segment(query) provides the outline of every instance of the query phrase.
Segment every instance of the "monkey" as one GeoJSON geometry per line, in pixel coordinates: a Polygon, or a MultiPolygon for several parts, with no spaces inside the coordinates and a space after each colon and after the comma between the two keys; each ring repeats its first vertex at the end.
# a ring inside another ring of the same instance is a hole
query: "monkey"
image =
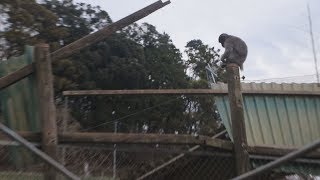
{"type": "Polygon", "coordinates": [[[246,43],[241,39],[238,37],[230,35],[224,33],[220,35],[218,40],[225,49],[225,51],[223,55],[221,56],[220,60],[223,62],[222,67],[225,67],[227,63],[234,63],[238,65],[239,65],[240,69],[243,70],[243,64],[246,59],[247,55],[248,52],[246,43]]]}

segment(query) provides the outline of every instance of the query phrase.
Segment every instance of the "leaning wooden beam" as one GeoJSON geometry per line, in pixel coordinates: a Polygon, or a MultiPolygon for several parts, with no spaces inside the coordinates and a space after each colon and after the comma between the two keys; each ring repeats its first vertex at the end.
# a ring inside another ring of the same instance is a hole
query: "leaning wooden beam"
{"type": "Polygon", "coordinates": [[[156,2],[130,15],[116,22],[111,24],[100,30],[96,32],[86,36],[60,49],[56,51],[51,54],[53,60],[64,58],[69,56],[79,51],[79,50],[92,44],[100,41],[111,35],[113,33],[143,18],[169,4],[171,2],[169,1],[163,2],[160,0],[156,2]]]}
{"type": "MultiPolygon", "coordinates": [[[[170,1],[163,2],[160,0],[118,21],[113,23],[98,31],[94,33],[88,35],[52,53],[51,52],[51,57],[52,61],[67,57],[94,43],[95,43],[104,39],[111,35],[113,33],[139,20],[143,18],[169,4],[170,1]]],[[[4,77],[0,78],[0,90],[11,85],[29,75],[34,72],[34,65],[30,64],[4,77]]]]}
{"type": "MultiPolygon", "coordinates": [[[[212,94],[219,95],[227,95],[228,93],[227,89],[219,90],[221,89],[137,89],[135,90],[85,90],[69,91],[65,91],[64,90],[63,95],[68,96],[85,96],[108,95],[183,95],[181,94],[190,95],[208,95],[212,94]]],[[[266,90],[257,91],[255,90],[244,90],[243,89],[242,94],[249,95],[247,94],[258,95],[299,95],[318,96],[320,95],[320,91],[294,91],[266,90]]]]}
{"type": "Polygon", "coordinates": [[[28,65],[8,75],[0,78],[0,90],[13,84],[26,77],[32,73],[34,72],[34,64],[30,64],[32,65],[28,65]]]}

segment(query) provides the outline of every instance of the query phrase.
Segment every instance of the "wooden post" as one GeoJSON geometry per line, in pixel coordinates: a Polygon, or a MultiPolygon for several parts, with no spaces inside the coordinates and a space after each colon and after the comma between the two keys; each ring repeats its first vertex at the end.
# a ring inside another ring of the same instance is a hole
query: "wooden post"
{"type": "MultiPolygon", "coordinates": [[[[39,99],[39,118],[41,122],[42,130],[42,148],[44,152],[57,161],[57,134],[56,115],[56,111],[54,101],[53,79],[49,48],[48,44],[40,44],[35,46],[35,53],[36,73],[38,89],[39,99]]],[[[56,171],[51,167],[47,166],[45,173],[45,180],[56,180],[56,171]]]]}
{"type": "Polygon", "coordinates": [[[243,102],[241,88],[239,70],[238,64],[231,63],[227,65],[227,70],[228,92],[230,104],[231,117],[232,127],[232,131],[234,143],[235,160],[236,166],[237,175],[239,175],[249,171],[249,156],[247,150],[247,142],[245,126],[244,117],[243,102]]]}

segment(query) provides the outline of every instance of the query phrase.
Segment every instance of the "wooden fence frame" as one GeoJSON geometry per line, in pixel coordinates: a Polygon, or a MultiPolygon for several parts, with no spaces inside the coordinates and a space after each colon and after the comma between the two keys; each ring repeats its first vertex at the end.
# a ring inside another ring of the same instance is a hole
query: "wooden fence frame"
{"type": "MultiPolygon", "coordinates": [[[[91,95],[145,95],[164,94],[169,95],[192,94],[196,95],[201,94],[228,94],[230,99],[231,118],[234,125],[237,124],[237,128],[232,129],[234,136],[234,145],[230,142],[203,136],[198,137],[194,137],[186,135],[171,135],[137,134],[89,133],[69,133],[57,134],[55,108],[53,104],[53,96],[52,77],[50,57],[54,61],[67,57],[92,44],[102,40],[119,30],[169,4],[170,1],[163,2],[160,0],[118,21],[107,26],[101,30],[86,36],[50,54],[47,45],[38,45],[36,48],[36,62],[26,66],[8,75],[0,78],[0,90],[7,87],[37,71],[40,93],[40,115],[42,123],[42,133],[21,132],[21,136],[28,140],[38,142],[42,141],[42,147],[47,154],[56,160],[56,148],[59,143],[115,143],[119,144],[123,143],[148,144],[182,144],[207,146],[234,152],[236,159],[236,169],[238,175],[245,173],[249,170],[249,153],[256,154],[279,156],[292,152],[297,149],[261,147],[248,147],[245,135],[242,101],[242,94],[282,94],[305,95],[320,95],[320,92],[307,92],[301,91],[297,92],[285,91],[267,91],[263,92],[259,91],[241,91],[240,86],[239,67],[234,64],[227,64],[228,84],[228,91],[218,90],[204,89],[192,90],[188,89],[172,90],[104,90],[82,91],[67,91],[62,94],[68,96],[91,95]]],[[[55,179],[55,173],[50,169],[46,174],[45,179],[55,179]]],[[[309,157],[320,157],[320,153],[316,152],[306,155],[309,157]]],[[[8,139],[3,136],[0,135],[0,139],[8,139]]]]}

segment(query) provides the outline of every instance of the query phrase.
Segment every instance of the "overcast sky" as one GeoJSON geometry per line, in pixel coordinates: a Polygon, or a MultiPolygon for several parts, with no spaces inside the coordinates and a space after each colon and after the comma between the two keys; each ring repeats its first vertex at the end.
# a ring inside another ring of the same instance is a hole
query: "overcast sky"
{"type": "MultiPolygon", "coordinates": [[[[200,39],[204,42],[218,48],[222,48],[217,40],[218,36],[224,32],[229,34],[238,36],[247,42],[249,52],[247,60],[244,65],[244,70],[242,73],[248,79],[254,80],[315,74],[315,69],[309,32],[308,16],[306,5],[309,1],[313,23],[313,28],[318,58],[320,61],[320,0],[240,0],[171,0],[172,3],[138,22],[147,22],[156,26],[158,31],[168,33],[171,37],[175,45],[183,51],[187,41],[194,39],[200,39]]],[[[107,11],[114,21],[118,20],[156,1],[157,0],[84,0],[74,0],[77,2],[83,2],[101,6],[103,10],[107,11]]]]}

